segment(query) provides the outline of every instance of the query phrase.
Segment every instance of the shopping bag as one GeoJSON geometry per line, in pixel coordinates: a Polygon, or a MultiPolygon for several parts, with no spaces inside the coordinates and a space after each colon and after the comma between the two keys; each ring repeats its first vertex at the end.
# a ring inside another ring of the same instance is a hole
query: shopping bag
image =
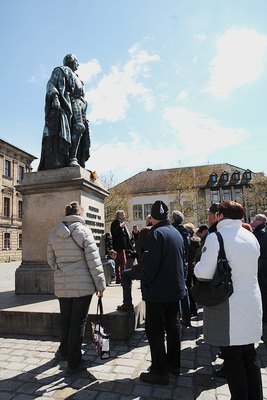
{"type": "Polygon", "coordinates": [[[97,317],[95,322],[91,322],[91,331],[92,345],[101,359],[109,359],[110,357],[110,334],[106,332],[106,331],[103,325],[103,308],[102,301],[101,297],[99,297],[97,307],[97,317]]]}

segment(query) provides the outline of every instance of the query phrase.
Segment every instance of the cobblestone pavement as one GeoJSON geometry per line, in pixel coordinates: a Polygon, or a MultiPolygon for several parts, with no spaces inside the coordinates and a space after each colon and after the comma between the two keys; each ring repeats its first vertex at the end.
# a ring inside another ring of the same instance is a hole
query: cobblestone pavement
{"type": "MultiPolygon", "coordinates": [[[[192,322],[192,327],[183,332],[182,349],[181,353],[182,373],[179,378],[171,377],[169,386],[148,385],[139,380],[139,374],[150,366],[150,353],[143,326],[138,329],[127,342],[111,342],[111,360],[102,361],[97,357],[90,343],[83,343],[84,358],[89,360],[91,366],[88,370],[73,376],[65,375],[66,362],[59,363],[53,358],[58,345],[57,339],[50,337],[33,337],[0,335],[0,399],[7,400],[20,400],[43,399],[49,400],[69,399],[124,400],[145,399],[155,400],[164,399],[195,400],[226,400],[230,399],[228,387],[225,380],[213,377],[214,371],[223,360],[216,359],[217,349],[204,344],[202,333],[202,315],[200,311],[198,319],[192,322]]],[[[260,358],[265,397],[267,400],[267,378],[266,374],[267,358],[267,353],[265,345],[262,341],[257,348],[260,358]]]]}

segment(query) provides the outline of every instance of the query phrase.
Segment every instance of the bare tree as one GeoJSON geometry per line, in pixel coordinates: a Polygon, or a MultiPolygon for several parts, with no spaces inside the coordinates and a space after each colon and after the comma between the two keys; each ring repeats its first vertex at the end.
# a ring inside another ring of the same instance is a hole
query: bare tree
{"type": "Polygon", "coordinates": [[[249,209],[254,211],[254,214],[263,213],[267,208],[267,175],[266,177],[263,173],[261,174],[257,174],[253,179],[248,186],[247,193],[247,202],[249,209]]]}
{"type": "Polygon", "coordinates": [[[128,203],[130,196],[129,192],[128,192],[126,184],[122,183],[120,184],[116,184],[116,179],[113,173],[111,171],[107,174],[101,176],[101,179],[109,193],[109,196],[105,200],[104,204],[105,208],[105,219],[106,229],[109,229],[111,222],[115,219],[115,215],[117,210],[122,209],[128,214],[128,203]]]}
{"type": "Polygon", "coordinates": [[[201,186],[198,181],[199,177],[195,175],[195,170],[191,168],[185,168],[181,169],[175,169],[170,173],[167,181],[167,185],[168,189],[173,195],[172,205],[172,209],[178,209],[184,214],[186,219],[195,220],[197,224],[202,221],[203,218],[205,218],[205,199],[204,195],[200,189],[201,186]]]}

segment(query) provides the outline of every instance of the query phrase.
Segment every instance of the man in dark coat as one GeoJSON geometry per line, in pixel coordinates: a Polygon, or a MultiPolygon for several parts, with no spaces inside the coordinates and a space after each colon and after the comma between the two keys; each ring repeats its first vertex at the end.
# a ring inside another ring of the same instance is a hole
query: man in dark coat
{"type": "Polygon", "coordinates": [[[188,258],[190,242],[190,237],[189,233],[182,223],[184,219],[184,216],[182,212],[178,210],[173,210],[170,220],[172,224],[178,231],[181,235],[183,239],[184,243],[184,273],[186,289],[185,297],[181,300],[182,319],[181,321],[184,327],[191,327],[191,317],[190,302],[187,283],[188,273],[188,258]]]}
{"type": "Polygon", "coordinates": [[[121,283],[123,290],[123,304],[116,307],[118,311],[129,312],[133,312],[132,295],[131,296],[132,288],[132,280],[141,280],[142,270],[142,266],[141,268],[143,253],[144,255],[144,247],[146,239],[150,231],[152,225],[150,213],[146,218],[146,227],[141,229],[139,233],[138,238],[136,242],[136,247],[135,247],[137,255],[138,255],[139,263],[131,268],[126,269],[122,272],[122,276],[121,283]]]}
{"type": "Polygon", "coordinates": [[[253,232],[257,239],[260,245],[260,256],[258,262],[258,279],[262,297],[263,313],[263,323],[267,323],[267,234],[266,225],[267,219],[264,214],[257,214],[254,219],[251,223],[251,227],[253,228],[253,232]]]}
{"type": "Polygon", "coordinates": [[[210,207],[207,211],[208,211],[208,216],[209,232],[207,233],[212,233],[217,231],[217,226],[219,219],[218,210],[219,212],[219,203],[212,203],[210,207]]]}
{"type": "Polygon", "coordinates": [[[113,249],[117,251],[116,266],[116,283],[119,284],[121,283],[121,277],[122,271],[126,268],[127,260],[126,250],[129,250],[131,252],[135,252],[131,243],[129,231],[125,222],[126,215],[124,210],[117,210],[116,215],[116,219],[112,222],[111,227],[111,232],[113,243],[113,249]]]}
{"type": "Polygon", "coordinates": [[[151,210],[152,224],[153,225],[146,240],[144,255],[142,262],[143,273],[141,278],[143,299],[146,303],[146,317],[145,328],[150,347],[152,364],[148,373],[141,373],[140,378],[143,382],[165,385],[169,385],[169,372],[176,376],[180,375],[180,348],[181,344],[180,329],[180,323],[177,317],[179,306],[179,301],[185,296],[184,267],[184,246],[182,237],[178,231],[173,227],[168,219],[168,208],[164,202],[157,200],[153,205],[151,210]],[[167,352],[165,348],[165,331],[167,336],[167,352]]]}

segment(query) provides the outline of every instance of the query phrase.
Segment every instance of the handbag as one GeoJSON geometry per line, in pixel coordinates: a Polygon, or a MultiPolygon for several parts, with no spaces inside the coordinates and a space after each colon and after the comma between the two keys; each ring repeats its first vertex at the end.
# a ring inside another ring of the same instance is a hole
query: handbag
{"type": "Polygon", "coordinates": [[[196,303],[205,306],[214,306],[224,302],[224,301],[231,296],[234,290],[232,281],[231,276],[231,268],[227,260],[225,253],[223,239],[219,232],[214,232],[217,236],[220,246],[217,261],[217,266],[213,277],[211,280],[201,281],[197,280],[194,285],[191,289],[191,293],[196,303]]]}
{"type": "Polygon", "coordinates": [[[101,297],[99,297],[97,307],[96,322],[91,322],[91,333],[92,345],[101,359],[109,359],[110,357],[110,334],[106,332],[106,331],[103,325],[103,308],[102,301],[101,297]]]}

